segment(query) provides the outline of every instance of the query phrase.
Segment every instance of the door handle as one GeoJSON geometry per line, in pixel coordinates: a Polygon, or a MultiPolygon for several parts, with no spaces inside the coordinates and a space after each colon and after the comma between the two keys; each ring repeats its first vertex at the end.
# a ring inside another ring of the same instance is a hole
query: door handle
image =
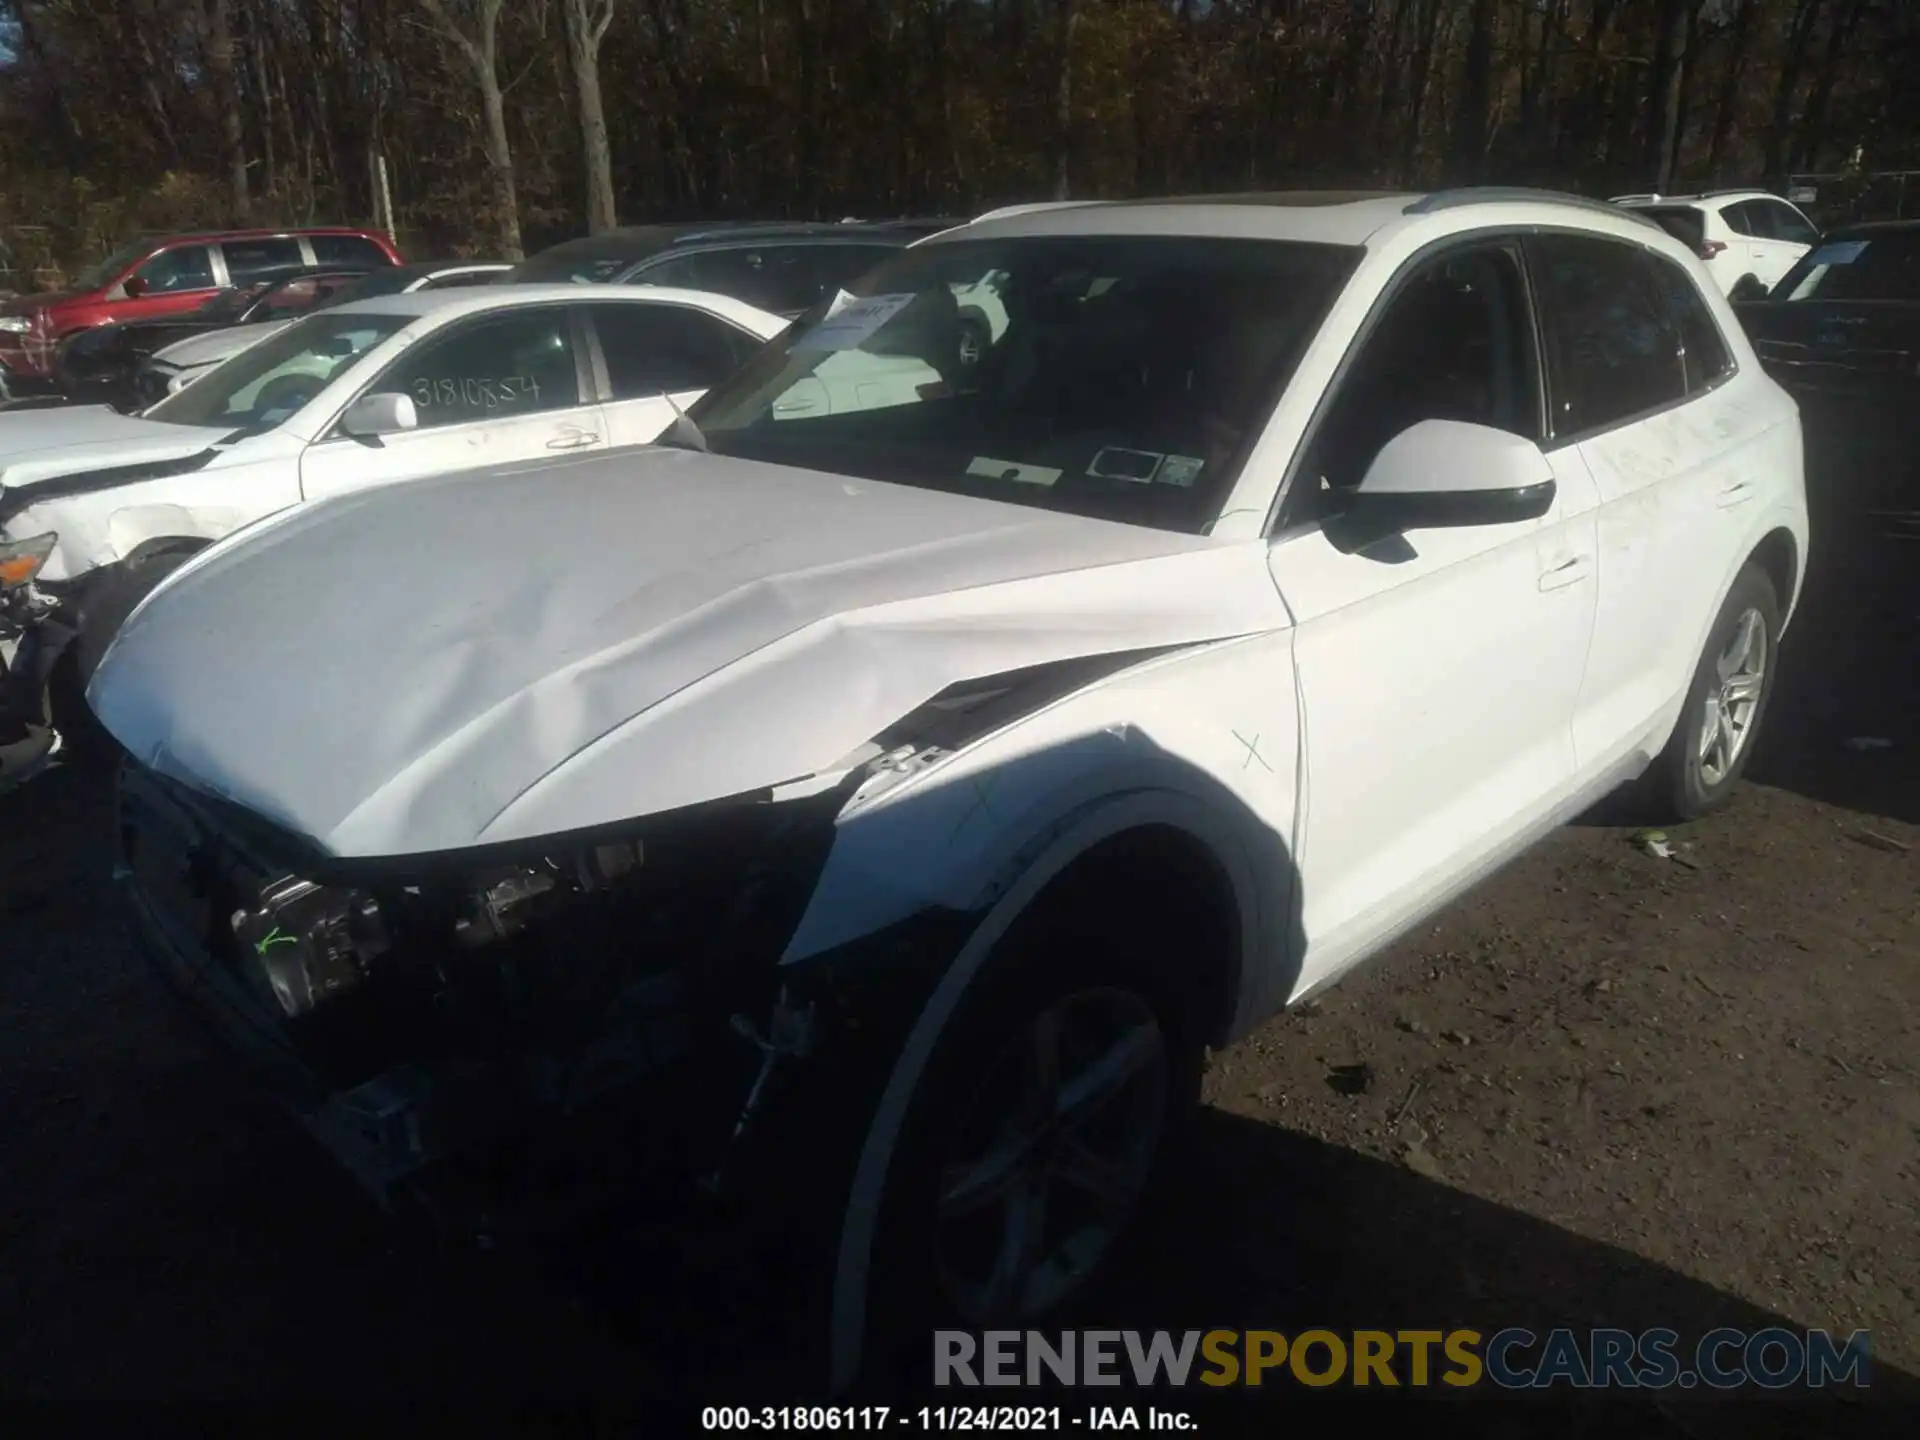
{"type": "Polygon", "coordinates": [[[575,430],[563,434],[547,442],[546,447],[551,450],[567,450],[585,447],[596,443],[599,437],[596,433],[575,430]]]}
{"type": "Polygon", "coordinates": [[[1742,481],[1723,488],[1716,496],[1715,501],[1716,507],[1723,509],[1732,508],[1745,503],[1755,498],[1755,492],[1749,483],[1742,481]]]}
{"type": "Polygon", "coordinates": [[[1538,589],[1543,592],[1548,592],[1576,584],[1588,577],[1591,567],[1589,556],[1573,556],[1560,561],[1541,572],[1538,582],[1538,589]]]}

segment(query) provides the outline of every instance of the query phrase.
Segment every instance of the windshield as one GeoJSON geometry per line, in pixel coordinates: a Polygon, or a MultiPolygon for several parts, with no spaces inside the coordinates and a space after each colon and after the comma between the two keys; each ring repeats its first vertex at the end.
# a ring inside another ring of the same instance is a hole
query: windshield
{"type": "Polygon", "coordinates": [[[1027,237],[1013,240],[934,243],[906,251],[808,314],[692,407],[690,415],[712,452],[967,494],[1178,531],[1201,532],[1216,518],[1240,464],[1360,251],[1327,245],[1185,237],[1027,237]]]}
{"type": "Polygon", "coordinates": [[[209,370],[203,377],[143,413],[144,418],[183,425],[229,427],[260,434],[279,425],[315,398],[333,379],[369,349],[406,326],[414,317],[395,315],[322,313],[306,316],[209,370]]]}
{"type": "Polygon", "coordinates": [[[143,259],[154,248],[156,241],[142,240],[128,243],[81,273],[72,283],[71,288],[77,291],[87,291],[102,288],[139,260],[143,259]]]}
{"type": "Polygon", "coordinates": [[[1826,240],[1803,257],[1776,287],[1771,298],[1782,301],[1920,301],[1920,229],[1865,237],[1826,240]]]}

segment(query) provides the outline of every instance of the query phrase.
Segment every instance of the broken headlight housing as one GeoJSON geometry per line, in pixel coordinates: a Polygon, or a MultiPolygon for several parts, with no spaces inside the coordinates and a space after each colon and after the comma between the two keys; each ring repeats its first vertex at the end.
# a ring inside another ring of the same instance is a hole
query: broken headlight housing
{"type": "Polygon", "coordinates": [[[530,864],[499,866],[460,884],[435,886],[430,894],[418,884],[387,892],[327,885],[290,875],[264,886],[254,906],[234,912],[231,926],[256,974],[287,1018],[296,1020],[366,984],[397,948],[427,956],[482,947],[517,936],[538,919],[581,894],[605,889],[640,868],[642,853],[637,843],[597,846],[574,855],[530,864]]]}
{"type": "Polygon", "coordinates": [[[11,590],[29,584],[39,573],[57,545],[58,537],[56,532],[47,532],[21,540],[0,542],[0,590],[11,590]]]}

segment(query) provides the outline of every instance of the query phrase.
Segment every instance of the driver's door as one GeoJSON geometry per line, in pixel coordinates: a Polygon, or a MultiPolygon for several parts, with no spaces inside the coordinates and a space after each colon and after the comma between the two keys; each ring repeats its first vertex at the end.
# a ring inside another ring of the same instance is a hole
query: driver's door
{"type": "Polygon", "coordinates": [[[1481,242],[1423,263],[1402,281],[1357,345],[1309,439],[1270,550],[1270,568],[1297,626],[1295,656],[1304,722],[1304,781],[1297,840],[1306,945],[1300,982],[1308,985],[1338,970],[1396,929],[1559,803],[1576,772],[1571,728],[1595,607],[1595,486],[1572,446],[1548,455],[1557,489],[1551,510],[1535,521],[1412,530],[1354,552],[1338,524],[1347,499],[1385,443],[1424,419],[1467,421],[1541,440],[1545,417],[1530,306],[1517,247],[1481,242]]]}
{"type": "Polygon", "coordinates": [[[219,294],[211,250],[207,245],[175,245],[149,258],[129,278],[123,288],[127,297],[114,301],[111,318],[118,324],[180,315],[195,310],[219,294]]]}
{"type": "Polygon", "coordinates": [[[416,342],[361,393],[400,392],[414,399],[418,428],[366,439],[339,434],[336,426],[306,451],[301,464],[302,490],[307,499],[392,481],[605,448],[607,432],[592,390],[573,306],[557,305],[514,309],[457,322],[416,342]]]}

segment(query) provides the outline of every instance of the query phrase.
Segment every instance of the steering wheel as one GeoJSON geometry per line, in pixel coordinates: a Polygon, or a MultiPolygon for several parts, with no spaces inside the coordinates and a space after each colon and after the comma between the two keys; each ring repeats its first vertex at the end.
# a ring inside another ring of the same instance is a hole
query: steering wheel
{"type": "Polygon", "coordinates": [[[306,405],[324,388],[324,382],[312,375],[290,374],[277,377],[265,384],[256,394],[253,409],[258,416],[278,412],[289,415],[306,405]]]}

